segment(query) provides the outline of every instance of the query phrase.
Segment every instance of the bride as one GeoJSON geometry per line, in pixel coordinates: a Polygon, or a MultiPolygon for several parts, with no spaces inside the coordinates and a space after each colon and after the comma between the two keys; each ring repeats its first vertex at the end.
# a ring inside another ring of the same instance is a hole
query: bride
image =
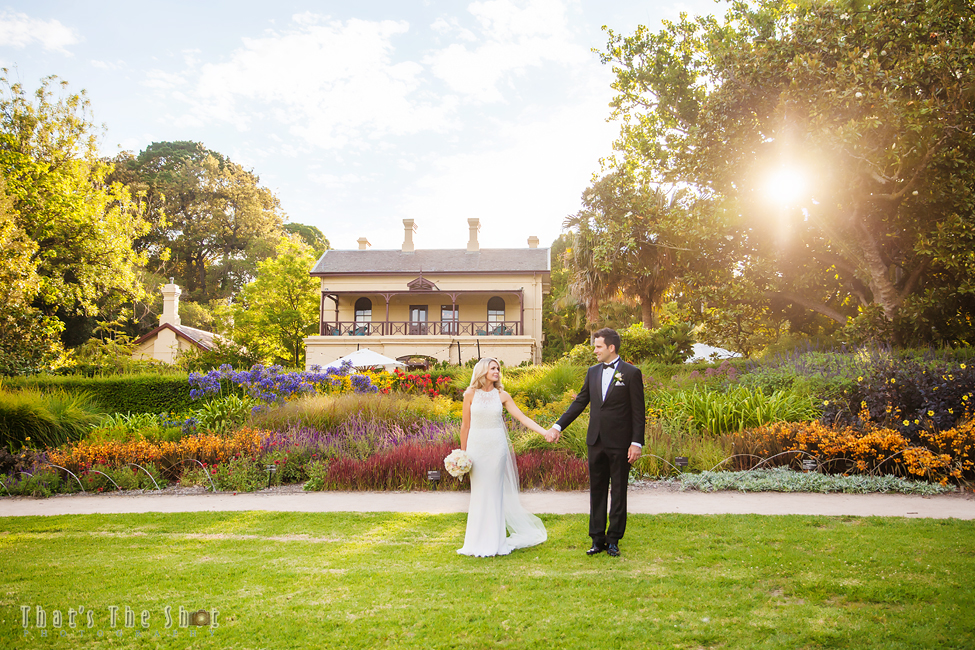
{"type": "Polygon", "coordinates": [[[541,520],[521,507],[519,496],[519,482],[515,460],[502,415],[502,405],[513,416],[530,429],[546,436],[547,432],[530,418],[522,413],[509,394],[503,391],[499,362],[492,358],[482,358],[474,367],[470,385],[464,394],[461,445],[472,461],[470,476],[471,494],[464,546],[457,553],[481,557],[509,554],[514,549],[534,546],[547,540],[547,533],[541,520]]]}

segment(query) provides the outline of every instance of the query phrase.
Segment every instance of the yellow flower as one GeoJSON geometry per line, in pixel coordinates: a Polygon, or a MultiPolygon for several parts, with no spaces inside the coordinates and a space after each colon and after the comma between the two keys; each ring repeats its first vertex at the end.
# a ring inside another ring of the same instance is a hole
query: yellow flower
{"type": "Polygon", "coordinates": [[[829,404],[829,400],[827,400],[823,402],[824,406],[828,406],[829,404]]]}
{"type": "Polygon", "coordinates": [[[908,420],[904,420],[903,423],[904,426],[909,426],[910,422],[908,420]]]}
{"type": "Polygon", "coordinates": [[[890,382],[891,384],[895,384],[896,383],[896,379],[891,379],[890,382]]]}
{"type": "Polygon", "coordinates": [[[960,368],[964,370],[965,368],[966,370],[966,366],[963,362],[961,365],[960,363],[960,368]]]}
{"type": "Polygon", "coordinates": [[[864,378],[862,377],[864,376],[859,376],[857,380],[858,382],[862,382],[864,378]]]}
{"type": "Polygon", "coordinates": [[[927,414],[929,417],[933,417],[934,415],[934,414],[933,410],[929,410],[927,413],[927,414]]]}

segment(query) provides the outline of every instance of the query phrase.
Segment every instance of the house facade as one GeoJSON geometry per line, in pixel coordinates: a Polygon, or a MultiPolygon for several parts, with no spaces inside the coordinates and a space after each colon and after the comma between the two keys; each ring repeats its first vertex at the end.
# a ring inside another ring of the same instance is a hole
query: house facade
{"type": "Polygon", "coordinates": [[[527,248],[495,249],[479,248],[479,219],[468,219],[470,238],[466,249],[417,250],[412,240],[417,227],[412,219],[405,219],[404,240],[400,250],[371,250],[367,238],[359,238],[359,250],[329,250],[318,261],[310,274],[321,279],[319,334],[305,339],[307,366],[325,365],[357,349],[366,348],[395,359],[423,356],[453,363],[464,363],[473,358],[492,356],[509,365],[542,361],[542,298],[550,289],[550,249],[538,247],[538,237],[530,237],[527,248]]]}

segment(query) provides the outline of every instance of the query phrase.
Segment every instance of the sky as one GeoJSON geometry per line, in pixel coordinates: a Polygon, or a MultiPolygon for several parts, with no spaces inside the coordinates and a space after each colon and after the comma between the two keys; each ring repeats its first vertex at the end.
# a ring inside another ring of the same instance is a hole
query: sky
{"type": "Polygon", "coordinates": [[[693,14],[724,12],[713,0],[683,0],[677,3],[571,0],[488,0],[473,2],[438,0],[278,2],[199,0],[188,2],[32,1],[0,2],[0,65],[9,69],[8,77],[33,92],[44,76],[55,75],[69,83],[70,92],[87,91],[95,121],[104,126],[99,148],[106,157],[125,150],[137,153],[156,141],[196,140],[252,170],[276,194],[289,221],[317,226],[337,249],[357,248],[357,238],[366,236],[374,249],[398,249],[403,241],[403,218],[416,220],[416,248],[464,248],[468,238],[468,218],[480,218],[482,247],[524,247],[533,234],[547,247],[562,231],[563,219],[579,210],[581,194],[601,170],[600,158],[610,155],[619,126],[609,121],[613,74],[592,50],[607,45],[603,25],[628,35],[641,23],[657,31],[663,19],[676,19],[681,10],[693,14]]]}

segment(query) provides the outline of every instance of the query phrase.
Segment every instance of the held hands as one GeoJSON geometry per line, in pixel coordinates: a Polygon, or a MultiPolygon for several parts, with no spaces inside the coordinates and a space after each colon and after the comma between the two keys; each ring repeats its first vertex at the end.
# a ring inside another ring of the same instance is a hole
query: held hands
{"type": "Polygon", "coordinates": [[[558,442],[561,434],[558,430],[553,427],[543,434],[547,442],[552,443],[558,442]]]}

